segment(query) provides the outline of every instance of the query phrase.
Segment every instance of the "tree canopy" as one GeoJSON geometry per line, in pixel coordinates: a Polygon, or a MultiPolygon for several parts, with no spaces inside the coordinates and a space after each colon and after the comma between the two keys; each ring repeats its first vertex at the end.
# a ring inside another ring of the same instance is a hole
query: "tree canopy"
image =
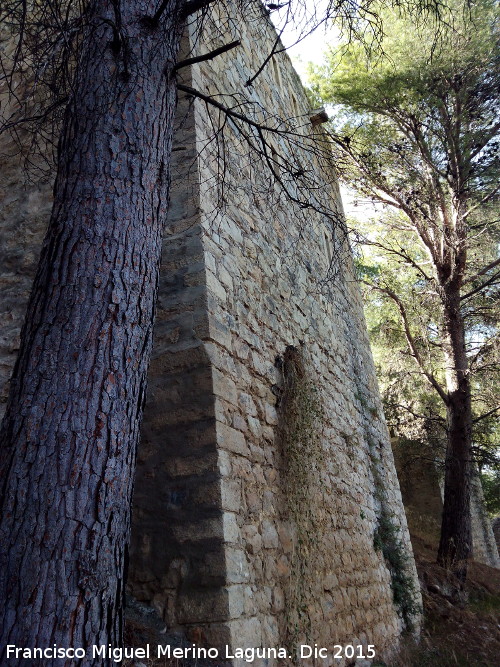
{"type": "MultiPolygon", "coordinates": [[[[364,240],[378,256],[372,256],[372,266],[365,266],[365,278],[381,308],[388,309],[381,329],[389,340],[405,343],[405,353],[414,366],[403,365],[406,373],[418,373],[434,391],[446,416],[445,429],[447,440],[444,513],[440,555],[442,563],[465,562],[470,551],[470,529],[467,525],[473,443],[471,429],[498,409],[485,377],[497,368],[494,353],[498,349],[497,314],[500,273],[498,213],[500,119],[500,69],[499,28],[495,2],[486,0],[470,5],[466,11],[458,4],[446,10],[446,19],[437,32],[425,22],[409,22],[396,10],[382,9],[384,24],[383,53],[374,53],[357,44],[345,44],[330,50],[325,66],[311,70],[312,94],[333,106],[332,139],[340,173],[361,197],[378,204],[383,211],[383,227],[366,231],[364,240]],[[389,258],[391,269],[383,272],[389,258]]],[[[416,390],[407,389],[406,407],[420,413],[416,390]]],[[[404,385],[397,384],[395,405],[405,402],[404,385]]]]}
{"type": "Polygon", "coordinates": [[[397,10],[383,9],[384,33],[381,53],[368,51],[357,42],[330,49],[325,67],[313,68],[311,75],[312,91],[322,100],[335,105],[335,141],[340,148],[345,143],[342,156],[351,155],[346,164],[349,181],[361,194],[404,211],[411,221],[421,220],[426,225],[437,225],[439,216],[448,216],[447,207],[456,196],[471,198],[477,196],[474,206],[485,204],[498,192],[500,105],[498,93],[500,74],[499,34],[494,2],[487,1],[475,4],[467,13],[457,10],[449,15],[449,25],[437,31],[426,22],[414,23],[402,17],[397,10]]]}

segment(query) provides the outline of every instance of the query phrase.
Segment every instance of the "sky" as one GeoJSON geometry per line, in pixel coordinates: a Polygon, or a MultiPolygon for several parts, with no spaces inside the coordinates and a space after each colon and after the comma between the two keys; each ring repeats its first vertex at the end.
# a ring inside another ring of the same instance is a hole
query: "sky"
{"type": "MultiPolygon", "coordinates": [[[[323,55],[327,48],[328,43],[335,40],[335,30],[331,27],[325,31],[325,26],[319,26],[314,32],[295,44],[300,37],[300,26],[309,23],[312,17],[308,15],[308,10],[304,9],[304,16],[298,16],[296,25],[291,21],[287,21],[286,3],[283,9],[271,12],[270,17],[279,32],[282,25],[286,24],[281,38],[300,76],[304,77],[307,63],[312,62],[316,64],[321,64],[323,60],[323,55]]],[[[326,0],[318,0],[310,5],[321,15],[321,5],[326,4],[326,0]]],[[[301,7],[303,3],[296,3],[296,7],[301,7]]],[[[277,4],[285,0],[274,0],[277,4]]]]}
{"type": "MultiPolygon", "coordinates": [[[[283,40],[288,47],[287,51],[292,60],[295,68],[305,83],[306,67],[309,62],[319,65],[323,63],[324,57],[328,42],[334,39],[332,32],[325,34],[324,28],[319,28],[311,35],[307,37],[302,41],[292,46],[288,46],[286,38],[283,40]]],[[[293,44],[293,36],[291,41],[293,44]]]]}
{"type": "MultiPolygon", "coordinates": [[[[297,42],[299,35],[298,31],[294,29],[292,24],[288,21],[281,36],[282,41],[285,46],[295,68],[305,85],[307,82],[306,70],[309,62],[320,66],[324,61],[324,55],[328,47],[338,41],[339,33],[333,26],[327,27],[322,25],[309,35],[297,42]]],[[[375,213],[373,206],[367,202],[355,203],[357,198],[356,194],[344,184],[340,184],[341,196],[346,215],[353,218],[365,218],[375,213]]],[[[270,15],[279,32],[281,24],[286,18],[286,7],[278,11],[273,11],[270,15]]],[[[320,5],[325,3],[325,0],[321,0],[314,5],[321,10],[320,5]]]]}

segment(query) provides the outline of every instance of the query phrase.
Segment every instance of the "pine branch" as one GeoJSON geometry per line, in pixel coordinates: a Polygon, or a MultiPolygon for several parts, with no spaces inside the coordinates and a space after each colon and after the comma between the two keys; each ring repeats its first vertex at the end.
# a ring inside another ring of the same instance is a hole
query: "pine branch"
{"type": "Polygon", "coordinates": [[[483,275],[493,268],[500,264],[500,258],[497,258],[499,259],[493,261],[475,274],[475,275],[467,279],[465,282],[466,283],[472,282],[482,275],[483,275]]]}
{"type": "Polygon", "coordinates": [[[415,359],[423,374],[435,390],[446,405],[448,404],[448,397],[447,393],[441,386],[434,376],[432,372],[427,369],[424,364],[416,345],[416,342],[411,332],[406,310],[403,304],[397,295],[393,291],[386,287],[385,288],[374,285],[366,281],[362,281],[368,286],[389,296],[396,304],[400,313],[403,324],[404,332],[411,355],[415,359]]]}
{"type": "Polygon", "coordinates": [[[489,285],[494,284],[496,280],[500,277],[500,271],[493,275],[490,279],[486,281],[474,289],[462,296],[461,297],[461,302],[468,298],[479,292],[489,285]]]}
{"type": "Polygon", "coordinates": [[[270,126],[261,124],[227,106],[216,100],[213,96],[205,94],[198,90],[180,83],[178,83],[177,88],[182,91],[193,97],[196,97],[213,106],[221,111],[230,118],[239,120],[261,131],[266,131],[283,137],[283,130],[278,128],[274,128],[270,126]]]}
{"type": "Polygon", "coordinates": [[[493,409],[474,419],[473,419],[472,423],[474,424],[486,418],[491,415],[500,410],[500,405],[493,408],[493,409]]]}

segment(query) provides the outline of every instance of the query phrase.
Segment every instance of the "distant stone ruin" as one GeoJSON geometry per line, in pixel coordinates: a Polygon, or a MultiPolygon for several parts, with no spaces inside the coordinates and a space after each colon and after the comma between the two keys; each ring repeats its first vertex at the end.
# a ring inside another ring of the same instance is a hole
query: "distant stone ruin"
{"type": "MultiPolygon", "coordinates": [[[[217,647],[285,647],[291,654],[300,643],[328,648],[327,664],[367,664],[374,651],[378,657],[396,646],[404,626],[418,626],[419,593],[411,546],[351,257],[340,223],[317,212],[318,206],[304,207],[283,196],[281,185],[260,168],[262,158],[277,166],[281,152],[289,150],[278,132],[258,163],[229,118],[219,142],[213,142],[213,118],[205,102],[180,91],[170,212],[166,225],[153,354],[135,491],[129,584],[132,595],[155,606],[171,631],[183,631],[194,642],[217,647]],[[387,547],[405,556],[405,570],[395,571],[387,547]],[[393,592],[396,580],[407,594],[395,604],[393,592]],[[221,175],[226,189],[221,198],[221,175]]],[[[14,362],[22,318],[44,228],[50,209],[50,184],[41,181],[25,186],[17,160],[1,157],[1,231],[4,254],[0,283],[4,292],[0,362],[5,381],[14,362]]],[[[194,25],[185,45],[186,55],[200,54],[237,38],[242,45],[211,60],[182,69],[182,83],[206,94],[225,94],[219,99],[228,106],[275,43],[277,33],[258,3],[254,22],[230,21],[217,37],[222,18],[212,13],[214,29],[210,46],[196,40],[194,25]]],[[[311,107],[286,53],[276,53],[249,90],[252,103],[293,121],[298,137],[294,159],[307,170],[314,161],[305,149],[322,126],[311,123],[311,107]]],[[[317,159],[318,201],[328,200],[339,221],[343,215],[339,192],[317,159]]],[[[272,658],[254,664],[275,664],[272,658]]]]}
{"type": "Polygon", "coordinates": [[[500,553],[500,517],[496,517],[493,521],[492,524],[493,532],[498,550],[499,550],[500,553]]]}
{"type": "MultiPolygon", "coordinates": [[[[439,545],[443,496],[442,475],[435,460],[422,446],[422,442],[393,439],[393,448],[407,519],[411,534],[423,539],[437,550],[439,545]]],[[[475,474],[472,481],[471,506],[472,558],[476,561],[495,568],[500,568],[500,559],[491,521],[486,511],[483,492],[479,475],[475,474]]]]}

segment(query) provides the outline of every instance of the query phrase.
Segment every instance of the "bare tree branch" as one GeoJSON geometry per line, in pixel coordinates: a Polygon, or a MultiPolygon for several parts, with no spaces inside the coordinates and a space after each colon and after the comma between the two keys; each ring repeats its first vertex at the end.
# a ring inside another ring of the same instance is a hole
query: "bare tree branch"
{"type": "Polygon", "coordinates": [[[197,63],[206,61],[211,60],[224,53],[228,51],[241,45],[241,40],[235,40],[212,51],[202,55],[189,58],[180,61],[174,66],[172,70],[172,74],[174,74],[181,69],[192,65],[197,63]]]}

